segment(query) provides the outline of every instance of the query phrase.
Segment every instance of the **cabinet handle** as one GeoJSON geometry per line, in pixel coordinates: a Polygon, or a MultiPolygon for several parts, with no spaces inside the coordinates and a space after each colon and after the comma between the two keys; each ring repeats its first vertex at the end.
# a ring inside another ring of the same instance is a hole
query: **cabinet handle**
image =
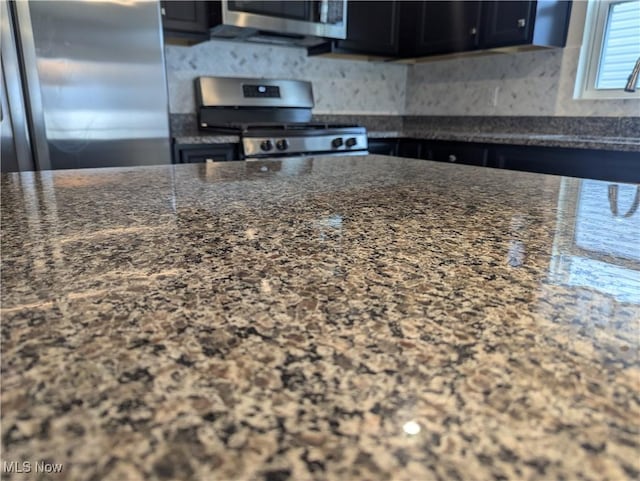
{"type": "Polygon", "coordinates": [[[477,29],[476,27],[472,27],[470,30],[470,35],[476,35],[477,33],[477,29]]]}
{"type": "Polygon", "coordinates": [[[162,7],[161,10],[161,14],[162,16],[166,16],[166,11],[164,7],[162,7]]]}
{"type": "Polygon", "coordinates": [[[520,28],[524,28],[526,25],[526,20],[525,18],[521,18],[517,20],[517,26],[520,28]]]}
{"type": "Polygon", "coordinates": [[[448,157],[449,162],[456,162],[457,160],[457,159],[456,155],[452,154],[451,153],[448,157]]]}

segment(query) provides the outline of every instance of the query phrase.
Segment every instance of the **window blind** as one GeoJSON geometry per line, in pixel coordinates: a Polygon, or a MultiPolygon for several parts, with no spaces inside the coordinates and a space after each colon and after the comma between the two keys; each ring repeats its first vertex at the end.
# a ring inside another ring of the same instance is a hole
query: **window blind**
{"type": "Polygon", "coordinates": [[[609,8],[598,71],[596,89],[622,89],[640,54],[640,0],[613,2],[609,8]]]}

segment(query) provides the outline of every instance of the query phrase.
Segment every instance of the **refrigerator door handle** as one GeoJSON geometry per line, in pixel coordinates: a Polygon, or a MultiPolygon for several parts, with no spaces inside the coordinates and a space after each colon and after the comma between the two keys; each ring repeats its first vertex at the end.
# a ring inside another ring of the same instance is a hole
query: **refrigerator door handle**
{"type": "MultiPolygon", "coordinates": [[[[0,81],[4,94],[0,103],[2,107],[2,118],[12,139],[13,148],[11,153],[15,156],[16,168],[20,171],[33,171],[35,167],[30,142],[25,103],[21,81],[21,76],[18,63],[18,55],[11,13],[7,0],[0,0],[0,44],[1,48],[0,81]]],[[[8,141],[7,137],[3,133],[3,141],[8,141]]]]}
{"type": "Polygon", "coordinates": [[[23,84],[29,112],[27,114],[31,135],[32,148],[34,153],[35,163],[38,170],[51,170],[51,163],[47,138],[42,94],[37,66],[37,57],[28,1],[11,2],[15,16],[15,22],[22,54],[24,79],[23,84]]]}

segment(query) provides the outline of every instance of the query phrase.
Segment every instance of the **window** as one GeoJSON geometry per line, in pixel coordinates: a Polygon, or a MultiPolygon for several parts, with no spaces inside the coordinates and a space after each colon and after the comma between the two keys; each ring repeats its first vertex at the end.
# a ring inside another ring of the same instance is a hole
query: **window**
{"type": "Polygon", "coordinates": [[[588,6],[574,98],[590,99],[625,99],[640,98],[640,88],[634,93],[624,92],[623,89],[640,54],[640,0],[590,0],[588,6]]]}

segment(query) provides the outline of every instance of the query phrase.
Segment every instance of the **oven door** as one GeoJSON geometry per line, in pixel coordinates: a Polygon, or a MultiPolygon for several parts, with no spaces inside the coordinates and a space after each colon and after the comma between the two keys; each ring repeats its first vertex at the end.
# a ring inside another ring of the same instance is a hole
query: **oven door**
{"type": "Polygon", "coordinates": [[[294,1],[264,1],[242,0],[222,0],[222,18],[223,24],[285,34],[346,39],[347,5],[347,0],[316,0],[294,1]]]}

